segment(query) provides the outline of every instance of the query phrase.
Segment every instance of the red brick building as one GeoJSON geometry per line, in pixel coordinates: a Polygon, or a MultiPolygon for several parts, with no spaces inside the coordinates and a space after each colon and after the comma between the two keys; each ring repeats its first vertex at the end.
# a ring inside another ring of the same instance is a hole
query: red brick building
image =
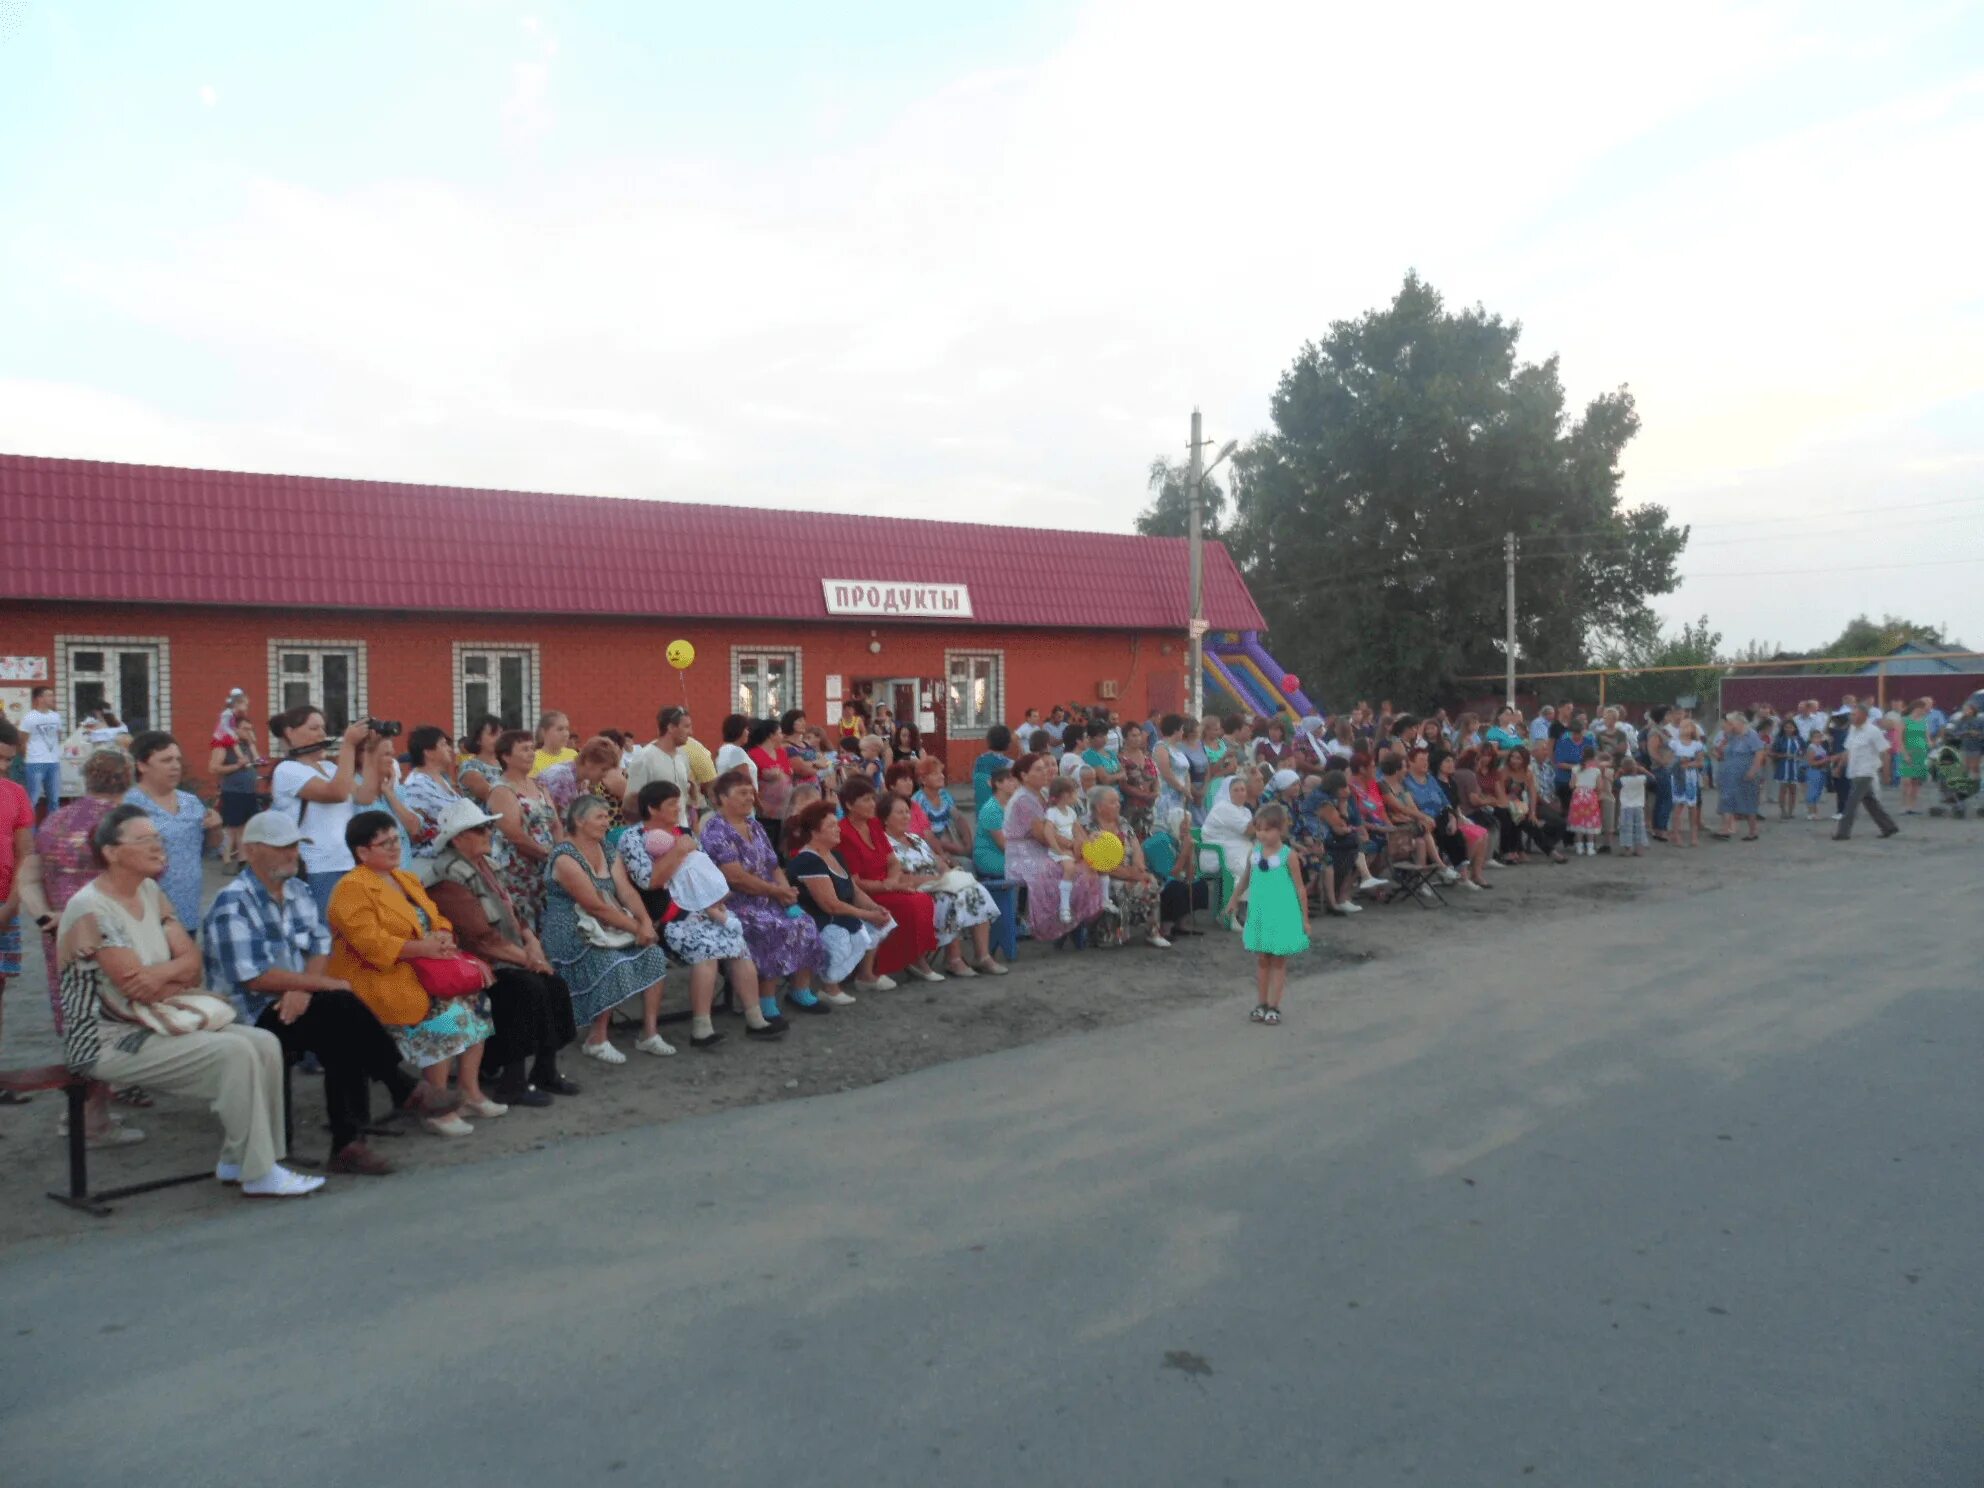
{"type": "MultiPolygon", "coordinates": [[[[889,702],[899,717],[919,714],[957,772],[980,750],[987,726],[1060,701],[1103,701],[1134,717],[1182,699],[1189,607],[1186,544],[1176,539],[0,456],[0,551],[7,553],[0,651],[0,690],[25,688],[38,660],[70,722],[106,699],[128,723],[177,731],[197,762],[229,689],[246,688],[258,719],[307,698],[338,720],[366,715],[440,725],[457,734],[485,710],[528,728],[542,708],[565,710],[580,736],[613,725],[650,738],[657,706],[686,701],[712,747],[720,715],[804,708],[818,722],[837,720],[844,697],[889,702]],[[669,668],[663,650],[676,637],[692,642],[697,658],[684,674],[669,668]]],[[[1207,545],[1205,595],[1213,629],[1258,630],[1263,619],[1224,548],[1207,545]]]]}

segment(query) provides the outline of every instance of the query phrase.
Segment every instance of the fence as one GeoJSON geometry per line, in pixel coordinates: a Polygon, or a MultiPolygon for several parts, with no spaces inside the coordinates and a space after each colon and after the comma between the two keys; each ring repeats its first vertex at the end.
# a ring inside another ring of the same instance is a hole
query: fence
{"type": "MultiPolygon", "coordinates": [[[[1984,652],[1966,651],[1854,657],[1808,657],[1772,661],[1635,668],[1591,668],[1517,673],[1518,695],[1532,693],[1540,701],[1557,701],[1563,694],[1596,691],[1596,706],[1680,702],[1700,712],[1713,700],[1718,712],[1766,703],[1787,712],[1802,698],[1815,698],[1830,709],[1849,694],[1885,709],[1891,704],[1928,696],[1943,710],[1953,712],[1984,684],[1984,665],[1962,672],[1917,670],[1923,666],[1946,662],[1984,662],[1984,652]],[[1562,684],[1546,689],[1535,685],[1543,681],[1562,684]]],[[[1504,683],[1502,673],[1457,678],[1462,683],[1504,683]]]]}

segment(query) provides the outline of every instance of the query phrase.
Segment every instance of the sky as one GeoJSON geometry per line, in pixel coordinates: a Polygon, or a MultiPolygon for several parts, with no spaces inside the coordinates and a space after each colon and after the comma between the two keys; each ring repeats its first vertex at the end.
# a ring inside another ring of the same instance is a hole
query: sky
{"type": "Polygon", "coordinates": [[[1728,644],[1823,645],[1857,612],[1906,614],[1984,649],[1984,6],[1960,3],[1673,3],[1660,7],[1151,0],[704,4],[256,3],[0,1],[0,451],[1120,531],[1132,525],[1153,457],[1183,458],[1194,405],[1215,441],[1264,431],[1276,381],[1306,340],[1389,299],[1412,268],[1448,298],[1521,321],[1525,357],[1557,356],[1573,403],[1627,384],[1644,421],[1625,457],[1627,504],[1659,502],[1694,529],[1681,589],[1656,603],[1669,621],[1706,613],[1728,644]]]}

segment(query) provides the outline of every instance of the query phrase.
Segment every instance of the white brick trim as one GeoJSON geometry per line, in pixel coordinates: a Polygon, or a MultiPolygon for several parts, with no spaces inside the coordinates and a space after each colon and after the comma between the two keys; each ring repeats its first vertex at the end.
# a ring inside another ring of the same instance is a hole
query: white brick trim
{"type": "MultiPolygon", "coordinates": [[[[156,651],[157,661],[153,682],[157,717],[152,722],[152,727],[170,732],[172,728],[171,643],[169,637],[141,635],[64,634],[54,636],[53,678],[51,683],[57,690],[58,705],[65,714],[73,711],[70,689],[71,671],[69,653],[71,648],[148,648],[156,651]]],[[[81,721],[72,717],[67,719],[70,729],[75,728],[81,721]]],[[[214,716],[218,717],[219,707],[217,703],[214,716]]]]}
{"type": "MultiPolygon", "coordinates": [[[[283,678],[280,669],[280,652],[287,650],[321,652],[336,651],[355,653],[352,706],[352,722],[369,716],[369,665],[366,641],[351,639],[271,639],[267,642],[267,691],[263,694],[267,714],[272,717],[284,710],[277,706],[281,698],[283,678]]],[[[311,702],[321,708],[322,698],[312,698],[311,702]]]]}
{"type": "Polygon", "coordinates": [[[803,649],[799,646],[733,645],[729,649],[728,689],[723,711],[725,715],[735,711],[741,672],[741,660],[746,657],[783,656],[790,658],[793,701],[787,705],[805,710],[803,649]]]}
{"type": "Polygon", "coordinates": [[[474,641],[452,642],[451,669],[454,720],[453,735],[458,739],[467,732],[469,725],[465,705],[464,654],[469,652],[520,653],[527,658],[522,728],[533,729],[542,707],[542,677],[540,648],[538,643],[522,641],[474,641]]]}

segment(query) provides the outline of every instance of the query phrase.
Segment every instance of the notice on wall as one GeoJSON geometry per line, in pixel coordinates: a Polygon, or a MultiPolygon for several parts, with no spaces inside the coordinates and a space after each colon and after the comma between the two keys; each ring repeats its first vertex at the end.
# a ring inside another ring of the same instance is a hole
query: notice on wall
{"type": "Polygon", "coordinates": [[[47,658],[38,656],[0,656],[0,679],[39,682],[48,680],[47,658]]]}
{"type": "Polygon", "coordinates": [[[936,727],[936,718],[934,712],[926,711],[919,711],[916,715],[916,727],[920,733],[929,733],[934,731],[936,727]]]}
{"type": "Polygon", "coordinates": [[[948,619],[971,618],[972,608],[967,585],[926,583],[895,580],[822,579],[824,605],[828,614],[890,617],[948,619]]]}
{"type": "Polygon", "coordinates": [[[843,674],[828,674],[825,679],[825,693],[830,700],[838,700],[843,693],[843,674]]]}
{"type": "Polygon", "coordinates": [[[0,686],[0,711],[11,724],[19,727],[30,708],[32,689],[28,687],[0,686]]]}

